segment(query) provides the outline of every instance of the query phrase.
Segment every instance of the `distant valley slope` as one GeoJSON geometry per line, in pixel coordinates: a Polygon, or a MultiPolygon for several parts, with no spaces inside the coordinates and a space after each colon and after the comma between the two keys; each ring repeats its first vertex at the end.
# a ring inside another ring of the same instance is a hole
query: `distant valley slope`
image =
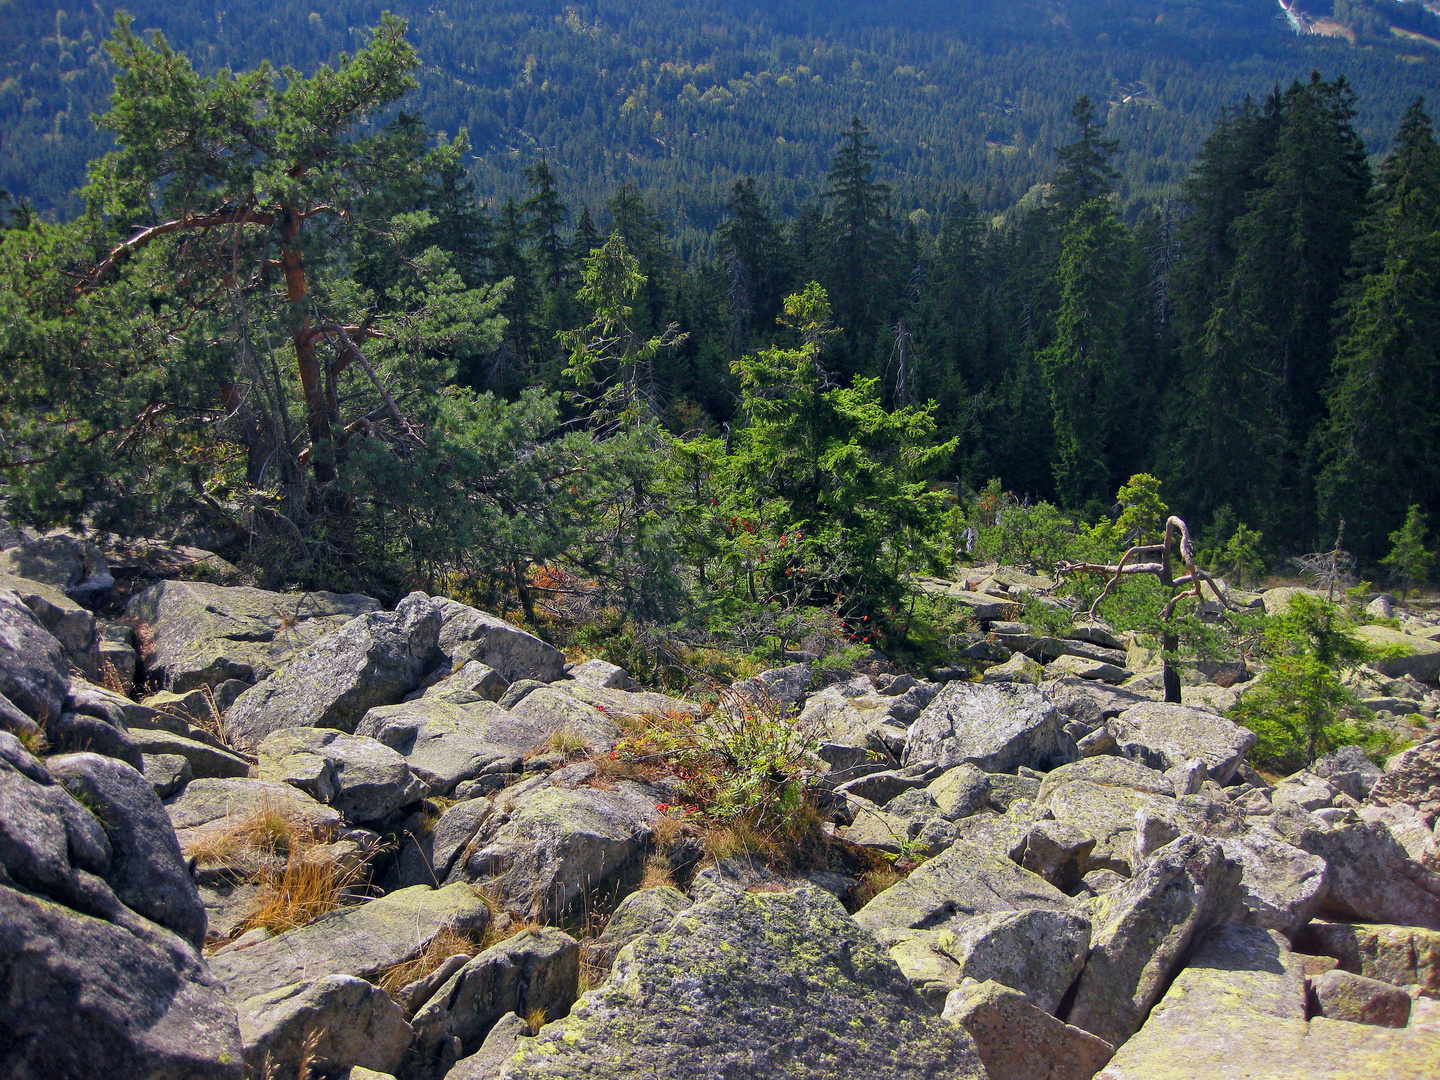
{"type": "MultiPolygon", "coordinates": [[[[544,154],[556,168],[571,203],[597,204],[622,181],[633,180],[672,217],[681,237],[713,227],[718,207],[736,176],[755,175],[784,209],[815,195],[840,129],[857,113],[875,131],[902,210],[929,207],[961,184],[992,210],[1009,205],[1046,173],[1055,144],[1065,141],[1068,106],[1081,92],[1107,103],[1111,129],[1124,146],[1122,198],[1131,201],[1171,192],[1222,108],[1314,70],[1349,76],[1360,97],[1357,125],[1372,153],[1384,148],[1407,101],[1440,88],[1440,18],[1419,3],[1373,0],[834,0],[759,4],[746,0],[638,0],[568,3],[558,0],[426,0],[250,0],[243,4],[130,0],[138,26],[159,28],[202,67],[250,67],[266,59],[307,69],[361,43],[384,7],[406,16],[425,65],[421,89],[406,104],[435,129],[470,131],[481,192],[499,197],[523,187],[523,168],[544,154]]],[[[62,216],[78,211],[84,163],[107,146],[87,118],[102,108],[110,78],[100,47],[115,5],[84,0],[0,0],[0,186],[62,216]]]]}

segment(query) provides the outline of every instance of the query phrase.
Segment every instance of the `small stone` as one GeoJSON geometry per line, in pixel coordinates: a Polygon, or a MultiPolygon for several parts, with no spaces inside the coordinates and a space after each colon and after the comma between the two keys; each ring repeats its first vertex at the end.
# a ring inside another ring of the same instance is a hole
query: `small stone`
{"type": "Polygon", "coordinates": [[[627,690],[637,685],[626,669],[601,659],[595,658],[568,667],[567,674],[572,678],[606,688],[627,690]]]}
{"type": "Polygon", "coordinates": [[[144,774],[153,786],[158,797],[162,799],[168,798],[181,790],[194,776],[189,761],[182,756],[166,754],[159,755],[143,754],[144,774]]]}
{"type": "Polygon", "coordinates": [[[1336,968],[1310,981],[1310,988],[1318,1013],[1328,1018],[1384,1027],[1403,1028],[1408,1022],[1412,1005],[1409,994],[1394,986],[1336,968]]]}
{"type": "Polygon", "coordinates": [[[1024,995],[995,981],[967,980],[947,997],[942,1016],[962,1026],[974,1040],[989,1080],[1089,1080],[1111,1057],[1115,1048],[1106,1041],[1080,1029],[1065,1024],[1029,1002],[1024,995]]]}
{"type": "Polygon", "coordinates": [[[956,961],[963,976],[982,981],[993,980],[1024,994],[1036,1007],[1053,1014],[1086,961],[1091,936],[1089,919],[1074,913],[1034,910],[979,915],[960,926],[943,948],[956,961]]]}
{"type": "Polygon", "coordinates": [[[1165,771],[1165,776],[1174,785],[1176,798],[1199,793],[1205,781],[1209,779],[1208,769],[1203,759],[1195,758],[1165,771]]]}
{"type": "Polygon", "coordinates": [[[1035,823],[1027,833],[1025,852],[1020,864],[1026,869],[1042,877],[1063,892],[1069,893],[1078,885],[1087,867],[1088,858],[1096,843],[1095,838],[1079,826],[1052,820],[1042,820],[1035,823]]]}

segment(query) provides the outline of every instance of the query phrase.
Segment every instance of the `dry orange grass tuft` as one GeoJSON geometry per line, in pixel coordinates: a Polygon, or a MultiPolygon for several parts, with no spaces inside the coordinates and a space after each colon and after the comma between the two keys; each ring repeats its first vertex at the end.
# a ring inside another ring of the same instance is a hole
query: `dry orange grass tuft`
{"type": "Polygon", "coordinates": [[[99,685],[103,688],[121,697],[131,698],[131,689],[114,664],[108,660],[103,663],[98,675],[99,685]]]}
{"type": "Polygon", "coordinates": [[[186,842],[185,854],[202,866],[228,866],[242,879],[260,886],[253,907],[236,933],[259,927],[278,933],[304,925],[342,905],[352,889],[364,880],[368,858],[358,857],[350,845],[331,845],[332,834],[269,804],[262,804],[253,814],[210,828],[186,842]]]}
{"type": "Polygon", "coordinates": [[[543,1008],[536,1008],[527,1012],[524,1018],[528,1033],[531,1037],[536,1036],[545,1023],[547,1018],[547,1010],[543,1008]]]}
{"type": "Polygon", "coordinates": [[[555,753],[560,753],[568,756],[589,753],[589,748],[582,734],[567,726],[562,726],[549,733],[541,745],[544,752],[555,753]]]}
{"type": "Polygon", "coordinates": [[[202,695],[206,708],[206,716],[191,719],[195,725],[217,739],[224,745],[229,745],[226,735],[222,715],[210,686],[201,686],[202,695]]]}
{"type": "Polygon", "coordinates": [[[34,730],[23,732],[18,736],[18,740],[24,749],[37,758],[43,756],[48,747],[48,741],[43,726],[34,730]]]}
{"type": "Polygon", "coordinates": [[[292,850],[280,875],[264,878],[253,909],[241,926],[241,932],[260,926],[276,934],[305,925],[341,906],[348,889],[363,878],[363,868],[349,864],[342,856],[327,856],[316,850],[305,852],[292,850]]]}
{"type": "Polygon", "coordinates": [[[725,825],[717,826],[706,831],[702,837],[707,855],[715,861],[747,855],[759,855],[767,858],[773,851],[774,845],[745,821],[736,821],[725,825]]]}
{"type": "MultiPolygon", "coordinates": [[[[318,1028],[310,1031],[302,1044],[301,1055],[295,1075],[295,1080],[310,1080],[323,1030],[318,1028]]],[[[272,1060],[267,1050],[258,1074],[258,1080],[289,1080],[280,1070],[280,1066],[272,1060]]]]}
{"type": "Polygon", "coordinates": [[[688,833],[687,823],[682,818],[666,815],[659,818],[652,827],[652,840],[657,849],[667,849],[671,846],[682,836],[688,833]]]}
{"type": "Polygon", "coordinates": [[[587,944],[582,944],[580,955],[577,989],[577,994],[583,994],[600,986],[609,977],[609,969],[603,965],[593,962],[587,944]]]}
{"type": "Polygon", "coordinates": [[[201,864],[218,864],[246,858],[269,859],[287,855],[292,849],[309,847],[330,842],[329,833],[320,833],[307,822],[266,801],[252,813],[240,818],[228,819],[190,838],[185,845],[185,854],[201,864]]]}
{"type": "Polygon", "coordinates": [[[394,965],[381,974],[378,985],[393,997],[406,986],[434,972],[450,958],[459,955],[475,955],[480,949],[479,943],[470,933],[447,926],[441,929],[418,956],[411,960],[394,965]]]}
{"type": "Polygon", "coordinates": [[[857,910],[895,884],[904,879],[906,875],[888,865],[866,871],[860,877],[847,898],[848,904],[853,910],[857,910]]]}
{"type": "Polygon", "coordinates": [[[676,884],[668,858],[662,854],[657,852],[650,855],[645,861],[642,878],[637,888],[644,890],[667,886],[672,886],[676,884]]]}
{"type": "Polygon", "coordinates": [[[514,913],[502,913],[491,921],[486,930],[481,943],[481,950],[490,948],[523,933],[537,933],[544,925],[537,920],[519,917],[514,913]]]}

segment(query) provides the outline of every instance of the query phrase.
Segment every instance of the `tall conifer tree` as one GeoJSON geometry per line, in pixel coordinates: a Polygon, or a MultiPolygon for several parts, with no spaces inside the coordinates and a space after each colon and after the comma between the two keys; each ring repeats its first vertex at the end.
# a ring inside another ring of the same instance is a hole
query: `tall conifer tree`
{"type": "Polygon", "coordinates": [[[1325,465],[1317,482],[1321,513],[1328,522],[1344,516],[1360,553],[1375,558],[1383,552],[1387,534],[1401,525],[1412,504],[1433,520],[1440,511],[1440,154],[1433,126],[1420,101],[1414,102],[1405,115],[1393,150],[1380,168],[1372,208],[1356,244],[1358,277],[1344,302],[1332,384],[1328,394],[1329,418],[1321,433],[1325,465]]]}
{"type": "MultiPolygon", "coordinates": [[[[1265,533],[1285,544],[1307,544],[1314,530],[1313,467],[1307,445],[1322,412],[1322,390],[1333,347],[1333,319],[1348,265],[1354,230],[1364,210],[1369,178],[1363,147],[1353,128],[1354,98],[1343,78],[1328,83],[1315,74],[1308,83],[1295,82],[1274,104],[1274,148],[1253,174],[1258,184],[1243,195],[1245,210],[1229,226],[1226,242],[1233,245],[1233,259],[1207,310],[1190,299],[1191,319],[1206,311],[1198,349],[1190,350],[1185,381],[1175,404],[1178,430],[1167,475],[1192,493],[1192,506],[1204,516],[1227,504],[1244,520],[1263,524],[1265,533]]],[[[1243,174],[1231,184],[1243,188],[1252,163],[1241,154],[1236,162],[1243,174]]]]}

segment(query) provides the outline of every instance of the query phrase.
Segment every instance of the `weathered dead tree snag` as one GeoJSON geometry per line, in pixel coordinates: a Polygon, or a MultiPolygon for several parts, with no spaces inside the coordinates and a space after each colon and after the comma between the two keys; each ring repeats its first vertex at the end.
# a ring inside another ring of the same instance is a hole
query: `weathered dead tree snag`
{"type": "Polygon", "coordinates": [[[1171,516],[1167,519],[1162,542],[1155,544],[1133,546],[1124,552],[1116,564],[1065,561],[1056,564],[1056,575],[1084,573],[1105,575],[1108,579],[1086,613],[1086,619],[1096,619],[1099,605],[1124,576],[1152,575],[1171,593],[1160,614],[1163,630],[1163,674],[1166,702],[1181,702],[1181,690],[1178,672],[1172,660],[1179,646],[1179,638],[1172,621],[1179,601],[1189,595],[1203,601],[1203,585],[1208,585],[1224,610],[1235,610],[1236,606],[1208,573],[1195,564],[1193,543],[1188,526],[1180,517],[1171,516]],[[1172,555],[1178,539],[1178,554],[1185,572],[1181,577],[1174,577],[1172,555]]]}

